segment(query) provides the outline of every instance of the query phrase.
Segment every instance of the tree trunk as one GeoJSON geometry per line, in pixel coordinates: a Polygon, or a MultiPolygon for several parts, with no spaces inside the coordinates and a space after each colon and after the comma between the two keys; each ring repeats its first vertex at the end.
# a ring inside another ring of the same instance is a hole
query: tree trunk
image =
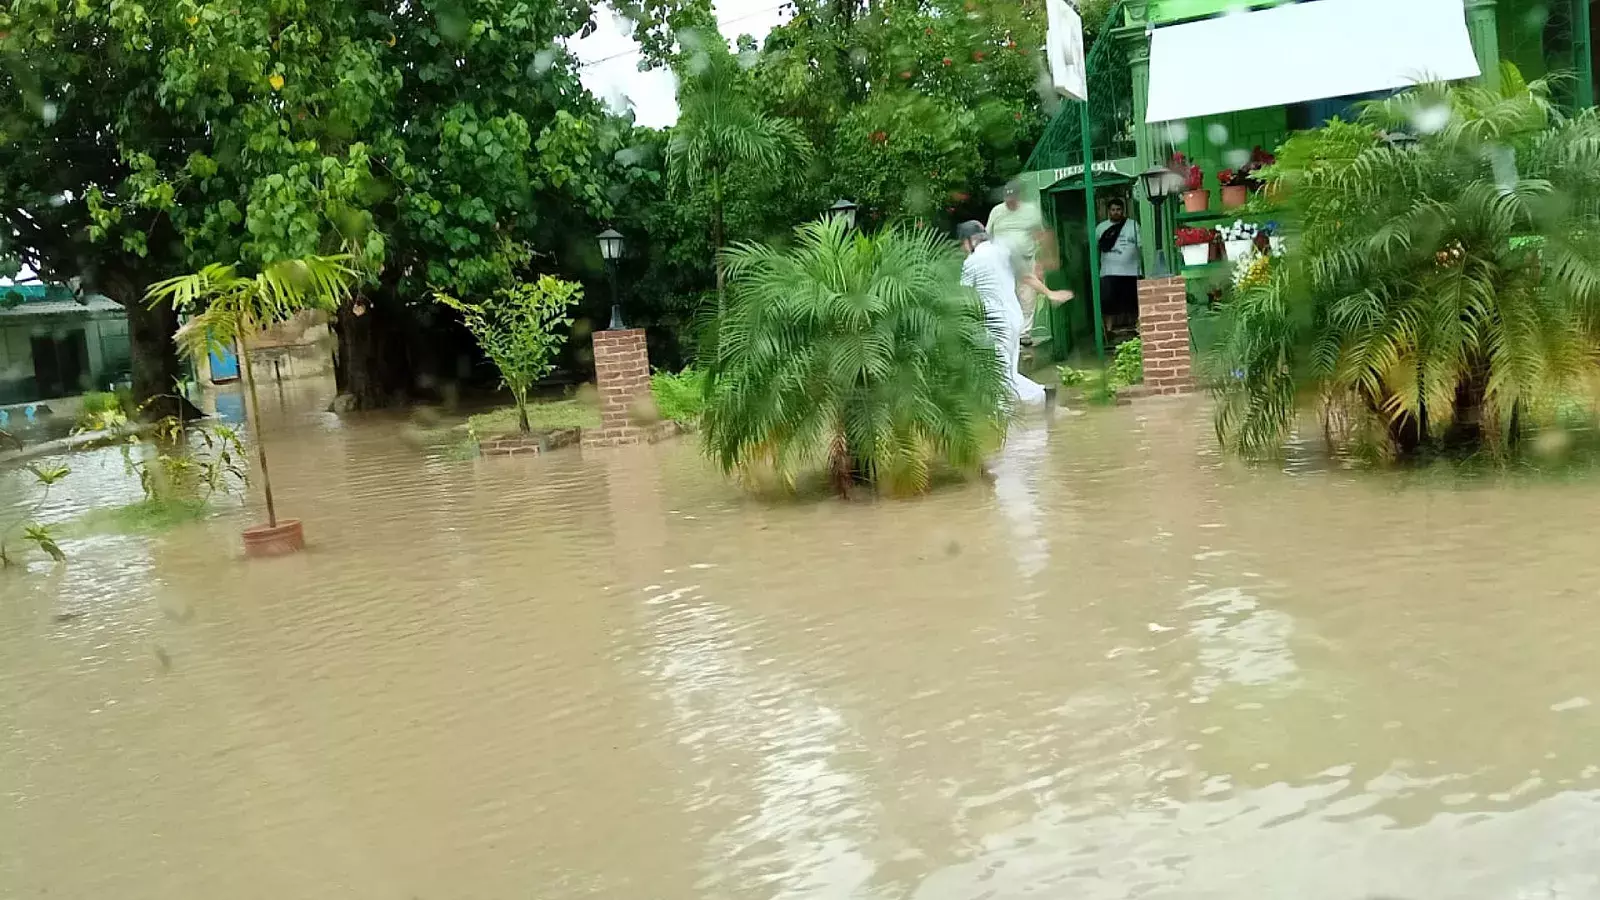
{"type": "Polygon", "coordinates": [[[723,309],[724,289],[724,275],[720,259],[720,253],[724,238],[724,216],[721,174],[713,174],[712,191],[712,254],[719,313],[723,309]]]}
{"type": "Polygon", "coordinates": [[[409,356],[406,345],[403,318],[405,312],[398,299],[390,293],[374,302],[364,297],[340,307],[334,324],[337,340],[335,376],[339,399],[335,402],[340,411],[383,408],[404,402],[411,394],[409,356]]]}
{"type": "Polygon", "coordinates": [[[132,275],[107,280],[102,287],[108,297],[124,306],[128,318],[133,400],[144,409],[145,416],[152,419],[179,415],[186,419],[199,418],[204,414],[186,399],[178,395],[175,382],[186,374],[173,339],[178,326],[176,311],[168,304],[149,305],[144,300],[143,280],[132,275]]]}

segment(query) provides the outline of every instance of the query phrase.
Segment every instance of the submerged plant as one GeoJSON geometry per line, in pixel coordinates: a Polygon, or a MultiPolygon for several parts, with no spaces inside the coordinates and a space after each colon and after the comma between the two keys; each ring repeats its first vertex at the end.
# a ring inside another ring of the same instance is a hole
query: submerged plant
{"type": "Polygon", "coordinates": [[[1273,452],[1286,437],[1302,398],[1323,407],[1325,421],[1373,419],[1400,455],[1441,440],[1500,452],[1543,415],[1544,398],[1580,391],[1596,373],[1596,314],[1600,309],[1600,114],[1588,109],[1568,120],[1552,106],[1545,82],[1527,83],[1507,65],[1499,91],[1472,84],[1422,86],[1364,108],[1357,124],[1337,122],[1290,138],[1265,174],[1285,201],[1296,240],[1292,250],[1262,278],[1241,287],[1226,309],[1219,342],[1203,367],[1220,400],[1216,423],[1223,442],[1246,452],[1273,452]],[[1410,147],[1393,143],[1386,134],[1428,126],[1410,147]]]}
{"type": "Polygon", "coordinates": [[[16,564],[7,543],[17,534],[22,540],[32,544],[58,562],[65,561],[65,556],[59,547],[49,527],[34,520],[38,512],[47,502],[52,488],[71,472],[66,466],[27,466],[28,470],[43,489],[33,503],[24,507],[16,518],[0,525],[0,569],[16,564]]]}
{"type": "Polygon", "coordinates": [[[798,226],[791,248],[741,243],[724,254],[729,280],[727,303],[703,342],[700,366],[708,378],[702,426],[707,450],[725,471],[751,475],[768,470],[791,489],[802,472],[823,471],[842,495],[855,483],[868,482],[897,495],[927,490],[936,462],[972,473],[1003,436],[1007,412],[1005,380],[977,296],[959,284],[960,257],[954,245],[930,231],[892,227],[873,235],[861,234],[837,219],[798,226]]]}
{"type": "Polygon", "coordinates": [[[523,434],[532,430],[528,415],[528,393],[534,384],[552,371],[555,355],[567,337],[565,330],[573,324],[568,311],[582,296],[581,285],[546,275],[531,283],[522,283],[497,291],[482,304],[467,303],[444,293],[434,294],[439,302],[462,313],[464,323],[483,351],[500,372],[503,383],[512,393],[518,415],[518,428],[523,434]]]}

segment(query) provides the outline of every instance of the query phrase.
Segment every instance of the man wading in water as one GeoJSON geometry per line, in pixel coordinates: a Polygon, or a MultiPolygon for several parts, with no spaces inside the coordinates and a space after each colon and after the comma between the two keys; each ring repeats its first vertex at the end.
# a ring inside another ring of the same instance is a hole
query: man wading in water
{"type": "Polygon", "coordinates": [[[1020,404],[1038,406],[1045,402],[1045,388],[1019,373],[1022,328],[1025,320],[1018,294],[1018,286],[1030,288],[1059,305],[1073,299],[1072,291],[1048,289],[1033,271],[1017,273],[1009,249],[990,241],[983,223],[969,220],[957,227],[957,236],[967,256],[962,268],[961,283],[976,289],[985,309],[1011,395],[1020,404]]]}

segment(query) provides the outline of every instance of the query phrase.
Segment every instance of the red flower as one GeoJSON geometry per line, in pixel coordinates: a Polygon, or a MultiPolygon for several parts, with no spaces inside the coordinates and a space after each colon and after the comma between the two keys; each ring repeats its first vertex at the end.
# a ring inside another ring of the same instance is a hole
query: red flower
{"type": "Polygon", "coordinates": [[[973,51],[972,58],[976,61],[980,61],[984,59],[986,55],[985,51],[973,51]]]}
{"type": "Polygon", "coordinates": [[[903,71],[899,76],[904,80],[908,80],[912,77],[912,73],[909,71],[903,71]]]}
{"type": "Polygon", "coordinates": [[[947,56],[942,59],[942,64],[947,67],[953,64],[953,58],[947,56]]]}
{"type": "Polygon", "coordinates": [[[934,33],[933,29],[930,27],[924,29],[925,36],[932,37],[934,33]]]}
{"type": "Polygon", "coordinates": [[[953,199],[959,202],[964,202],[969,199],[970,195],[966,192],[954,191],[951,195],[953,199]]]}
{"type": "Polygon", "coordinates": [[[1020,122],[1022,119],[1022,114],[1020,111],[1014,113],[1014,120],[1020,122]]]}
{"type": "Polygon", "coordinates": [[[886,132],[882,130],[874,131],[870,136],[870,138],[873,142],[881,144],[886,143],[888,136],[886,132]]]}

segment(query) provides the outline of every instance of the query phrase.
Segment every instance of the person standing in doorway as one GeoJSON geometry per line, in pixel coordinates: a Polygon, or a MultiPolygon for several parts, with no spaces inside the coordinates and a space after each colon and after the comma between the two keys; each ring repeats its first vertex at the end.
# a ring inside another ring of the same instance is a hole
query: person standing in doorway
{"type": "MultiPolygon", "coordinates": [[[[986,230],[989,236],[1011,254],[1013,268],[1020,278],[1027,274],[1043,284],[1038,262],[1038,247],[1047,234],[1039,205],[1022,200],[1020,182],[1013,180],[1006,185],[1003,202],[992,208],[986,230]]],[[[1024,342],[1031,343],[1031,334],[1041,291],[1027,282],[1018,285],[1018,295],[1023,317],[1021,335],[1024,342]]]]}
{"type": "Polygon", "coordinates": [[[1137,327],[1138,317],[1137,286],[1142,270],[1138,222],[1128,220],[1124,201],[1112,198],[1107,205],[1108,218],[1097,227],[1097,249],[1100,255],[1101,295],[1101,310],[1107,333],[1137,327]]]}

